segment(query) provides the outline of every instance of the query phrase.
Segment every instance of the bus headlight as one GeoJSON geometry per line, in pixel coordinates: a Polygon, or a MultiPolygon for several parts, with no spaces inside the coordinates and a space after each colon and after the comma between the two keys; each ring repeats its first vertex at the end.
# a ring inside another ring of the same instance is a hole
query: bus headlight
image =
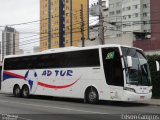
{"type": "Polygon", "coordinates": [[[136,93],[135,89],[126,87],[124,87],[124,90],[136,93]]]}

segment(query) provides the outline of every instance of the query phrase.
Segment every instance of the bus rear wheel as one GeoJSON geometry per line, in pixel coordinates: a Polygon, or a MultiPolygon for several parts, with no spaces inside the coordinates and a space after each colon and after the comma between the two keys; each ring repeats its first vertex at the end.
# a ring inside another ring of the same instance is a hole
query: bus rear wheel
{"type": "Polygon", "coordinates": [[[87,90],[86,95],[86,102],[90,104],[97,104],[99,99],[98,93],[96,89],[92,87],[91,88],[87,90]]]}
{"type": "Polygon", "coordinates": [[[13,95],[16,97],[20,97],[21,95],[21,90],[19,86],[20,85],[15,85],[13,89],[13,95]]]}
{"type": "Polygon", "coordinates": [[[29,89],[27,85],[24,85],[22,88],[22,93],[21,93],[23,98],[28,98],[29,96],[29,89]]]}

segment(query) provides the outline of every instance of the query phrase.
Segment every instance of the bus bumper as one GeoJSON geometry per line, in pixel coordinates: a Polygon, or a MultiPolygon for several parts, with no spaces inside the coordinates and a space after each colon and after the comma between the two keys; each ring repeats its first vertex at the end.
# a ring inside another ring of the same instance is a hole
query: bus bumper
{"type": "Polygon", "coordinates": [[[126,91],[125,90],[122,98],[122,101],[146,101],[151,99],[152,95],[152,93],[144,94],[139,94],[132,92],[126,91]]]}

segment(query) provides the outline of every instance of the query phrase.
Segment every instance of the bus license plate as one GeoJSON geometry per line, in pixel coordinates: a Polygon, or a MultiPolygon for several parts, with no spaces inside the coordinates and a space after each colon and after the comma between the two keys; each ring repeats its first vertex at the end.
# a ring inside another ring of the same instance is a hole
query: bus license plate
{"type": "Polygon", "coordinates": [[[140,98],[142,101],[145,97],[146,96],[140,96],[140,98]]]}

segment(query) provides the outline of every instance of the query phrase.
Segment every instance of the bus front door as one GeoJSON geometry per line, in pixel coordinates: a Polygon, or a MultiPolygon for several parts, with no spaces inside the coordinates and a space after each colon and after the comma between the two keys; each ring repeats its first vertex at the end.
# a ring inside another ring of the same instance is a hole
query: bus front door
{"type": "Polygon", "coordinates": [[[118,47],[113,47],[115,48],[111,47],[113,48],[102,48],[103,65],[105,77],[106,78],[106,82],[109,86],[110,90],[110,98],[113,99],[117,99],[117,100],[121,99],[122,93],[123,95],[124,79],[123,74],[122,63],[120,54],[119,49],[118,47]]]}

